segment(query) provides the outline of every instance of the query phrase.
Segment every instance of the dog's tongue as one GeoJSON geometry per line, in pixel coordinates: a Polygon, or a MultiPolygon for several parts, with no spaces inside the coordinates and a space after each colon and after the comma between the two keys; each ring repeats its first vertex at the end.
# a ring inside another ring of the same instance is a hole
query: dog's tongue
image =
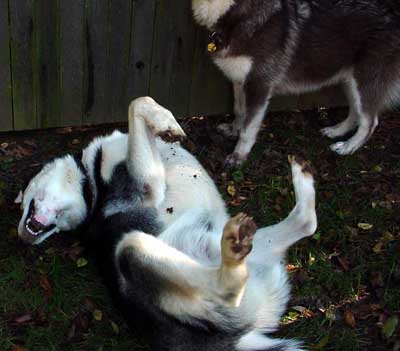
{"type": "Polygon", "coordinates": [[[47,226],[49,222],[47,217],[43,215],[36,215],[34,216],[33,217],[34,221],[35,221],[43,226],[47,226]]]}

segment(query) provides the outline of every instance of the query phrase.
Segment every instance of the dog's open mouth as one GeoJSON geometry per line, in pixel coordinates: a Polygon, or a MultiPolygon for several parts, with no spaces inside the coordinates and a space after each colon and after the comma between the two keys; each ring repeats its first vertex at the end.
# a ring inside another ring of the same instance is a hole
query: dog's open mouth
{"type": "Polygon", "coordinates": [[[34,218],[35,213],[34,208],[34,201],[31,201],[28,213],[26,222],[25,223],[25,234],[35,237],[41,236],[43,234],[47,233],[52,230],[55,229],[56,225],[55,224],[45,225],[41,223],[34,218]]]}

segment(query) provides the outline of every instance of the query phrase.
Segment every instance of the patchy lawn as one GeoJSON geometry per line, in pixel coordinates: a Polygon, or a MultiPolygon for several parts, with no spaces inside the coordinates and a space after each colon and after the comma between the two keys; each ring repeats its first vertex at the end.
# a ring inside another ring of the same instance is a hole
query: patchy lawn
{"type": "MultiPolygon", "coordinates": [[[[289,153],[300,153],[311,161],[317,172],[318,209],[319,227],[313,238],[305,239],[290,250],[288,257],[288,267],[293,285],[293,297],[278,336],[299,337],[310,350],[400,350],[400,264],[400,117],[398,113],[389,114],[383,120],[368,145],[355,155],[346,157],[336,156],[328,150],[329,140],[319,135],[318,129],[346,117],[344,110],[322,110],[318,111],[277,113],[270,115],[248,162],[241,170],[225,173],[221,167],[223,157],[234,147],[215,132],[215,127],[223,118],[191,118],[181,122],[191,139],[187,144],[188,148],[199,157],[216,181],[225,197],[232,213],[244,211],[254,216],[259,226],[271,225],[287,215],[294,203],[287,159],[289,153]]],[[[0,351],[99,350],[146,350],[146,343],[140,339],[141,330],[129,331],[110,301],[91,260],[81,248],[76,232],[55,236],[44,245],[37,247],[26,247],[17,241],[16,227],[20,213],[13,201],[23,183],[39,170],[44,161],[66,152],[80,150],[96,135],[109,132],[116,127],[126,129],[124,125],[93,128],[62,129],[24,133],[0,134],[0,206],[3,212],[0,221],[0,351]]]]}

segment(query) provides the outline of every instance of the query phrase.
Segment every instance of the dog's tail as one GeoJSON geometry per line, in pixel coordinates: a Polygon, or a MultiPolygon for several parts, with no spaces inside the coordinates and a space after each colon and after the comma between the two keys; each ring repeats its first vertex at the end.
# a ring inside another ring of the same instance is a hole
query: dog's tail
{"type": "Polygon", "coordinates": [[[300,343],[294,340],[274,339],[270,338],[262,333],[257,331],[251,331],[240,338],[235,347],[235,351],[304,351],[300,343]]]}

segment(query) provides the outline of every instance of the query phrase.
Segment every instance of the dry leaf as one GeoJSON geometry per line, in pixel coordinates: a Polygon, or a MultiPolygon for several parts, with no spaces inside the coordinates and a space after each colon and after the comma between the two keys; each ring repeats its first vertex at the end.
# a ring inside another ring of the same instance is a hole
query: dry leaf
{"type": "Polygon", "coordinates": [[[97,321],[101,321],[103,317],[102,311],[98,309],[95,309],[93,312],[93,318],[97,321]]]}
{"type": "Polygon", "coordinates": [[[29,313],[22,315],[17,317],[13,319],[11,323],[15,325],[19,325],[29,323],[33,321],[33,316],[29,313]]]}
{"type": "Polygon", "coordinates": [[[347,325],[353,328],[355,328],[356,324],[355,318],[353,313],[348,309],[346,309],[344,313],[344,320],[347,325]]]}
{"type": "Polygon", "coordinates": [[[52,297],[53,293],[53,289],[47,277],[43,275],[40,278],[40,285],[41,287],[44,291],[46,298],[49,299],[52,297]]]}
{"type": "Polygon", "coordinates": [[[110,323],[113,330],[116,335],[119,335],[120,331],[120,330],[117,324],[111,320],[110,319],[110,323]]]}
{"type": "Polygon", "coordinates": [[[88,262],[85,258],[79,258],[76,262],[78,268],[84,267],[85,266],[89,263],[88,262]]]}
{"type": "Polygon", "coordinates": [[[398,324],[398,317],[396,316],[392,316],[394,317],[390,317],[384,324],[382,329],[382,333],[386,338],[390,338],[392,336],[396,329],[398,324]]]}
{"type": "Polygon", "coordinates": [[[29,350],[23,347],[14,345],[11,349],[11,351],[29,351],[29,350]]]}
{"type": "Polygon", "coordinates": [[[236,189],[234,185],[233,184],[229,184],[231,185],[228,185],[227,189],[227,193],[231,196],[233,196],[231,197],[235,196],[236,192],[236,189]]]}
{"type": "Polygon", "coordinates": [[[363,230],[369,230],[373,228],[373,225],[368,223],[358,223],[358,227],[363,230]]]}

